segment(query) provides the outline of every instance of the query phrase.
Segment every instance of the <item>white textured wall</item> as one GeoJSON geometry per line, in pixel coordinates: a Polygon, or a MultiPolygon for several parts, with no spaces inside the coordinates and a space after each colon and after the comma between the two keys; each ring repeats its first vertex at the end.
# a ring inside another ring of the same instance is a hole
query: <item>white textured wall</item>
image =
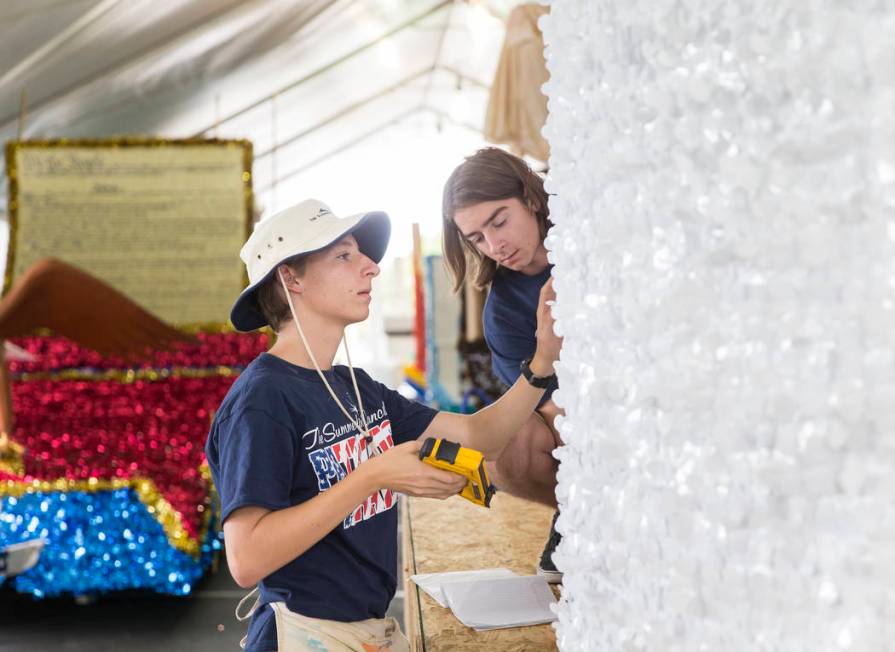
{"type": "Polygon", "coordinates": [[[559,489],[565,538],[557,559],[566,576],[557,635],[561,650],[895,650],[895,2],[883,0],[556,0],[543,24],[548,60],[551,215],[557,225],[548,241],[556,276],[558,327],[566,337],[557,400],[565,409],[559,489]]]}

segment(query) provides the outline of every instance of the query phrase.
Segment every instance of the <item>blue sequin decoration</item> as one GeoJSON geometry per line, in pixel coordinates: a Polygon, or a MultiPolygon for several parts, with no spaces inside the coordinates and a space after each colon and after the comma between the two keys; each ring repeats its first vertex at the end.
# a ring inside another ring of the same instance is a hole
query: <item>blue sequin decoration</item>
{"type": "Polygon", "coordinates": [[[220,534],[214,522],[210,528],[197,559],[171,546],[161,525],[148,511],[131,488],[110,491],[29,493],[18,497],[0,497],[0,549],[9,545],[41,537],[47,542],[35,567],[18,576],[7,579],[17,591],[40,598],[66,594],[84,595],[129,589],[144,589],[171,595],[187,595],[209,567],[213,552],[221,549],[220,534]]]}

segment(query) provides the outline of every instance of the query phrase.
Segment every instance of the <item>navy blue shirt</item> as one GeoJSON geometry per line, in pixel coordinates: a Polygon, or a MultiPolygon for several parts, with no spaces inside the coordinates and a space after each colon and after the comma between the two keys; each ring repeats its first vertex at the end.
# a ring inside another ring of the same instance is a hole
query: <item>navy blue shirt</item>
{"type": "MultiPolygon", "coordinates": [[[[530,276],[504,268],[497,268],[483,311],[484,336],[492,356],[492,365],[495,375],[505,384],[512,386],[521,374],[520,367],[521,361],[532,358],[536,349],[537,310],[541,288],[550,278],[552,265],[537,275],[530,276]]],[[[557,386],[555,379],[544,393],[540,405],[550,399],[557,386]]]]}
{"type": "MultiPolygon", "coordinates": [[[[299,367],[264,352],[248,366],[231,388],[217,411],[206,446],[206,454],[221,501],[222,523],[235,510],[249,505],[278,510],[302,503],[329,489],[369,458],[363,437],[335,404],[315,370],[299,367]]],[[[283,600],[291,611],[307,616],[346,622],[383,617],[397,587],[397,495],[387,489],[369,496],[350,516],[309,550],[260,581],[260,605],[283,600]]],[[[381,451],[420,437],[437,413],[431,408],[412,402],[356,369],[356,376],[374,445],[381,451]]],[[[256,610],[249,627],[246,651],[273,650],[277,649],[275,621],[269,606],[256,610]]],[[[355,419],[360,421],[348,367],[336,366],[324,373],[339,398],[355,419]]]]}

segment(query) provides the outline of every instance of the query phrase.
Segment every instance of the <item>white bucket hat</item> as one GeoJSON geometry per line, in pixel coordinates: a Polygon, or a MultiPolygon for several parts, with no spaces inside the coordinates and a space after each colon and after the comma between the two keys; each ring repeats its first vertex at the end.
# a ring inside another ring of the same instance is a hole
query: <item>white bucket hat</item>
{"type": "Polygon", "coordinates": [[[309,199],[259,222],[240,252],[240,256],[246,266],[250,284],[235,301],[229,318],[237,330],[249,331],[266,326],[267,322],[257,302],[257,289],[276,269],[279,264],[299,254],[309,254],[329,246],[349,234],[353,234],[362,253],[377,263],[383,258],[390,236],[390,220],[385,212],[371,212],[340,218],[333,214],[329,207],[317,200],[309,199]]]}

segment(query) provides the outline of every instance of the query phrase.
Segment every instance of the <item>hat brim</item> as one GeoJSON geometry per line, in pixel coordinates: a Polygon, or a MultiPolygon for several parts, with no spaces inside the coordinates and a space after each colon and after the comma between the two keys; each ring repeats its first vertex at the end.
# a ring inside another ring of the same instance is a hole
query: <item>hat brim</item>
{"type": "MultiPolygon", "coordinates": [[[[387,248],[391,230],[389,216],[381,210],[353,216],[356,221],[351,218],[344,218],[349,224],[346,229],[319,247],[296,255],[308,255],[324,249],[350,234],[354,235],[360,251],[376,263],[380,262],[387,248]]],[[[244,290],[234,304],[230,314],[230,321],[237,330],[247,332],[269,325],[257,302],[257,290],[277,269],[279,262],[266,275],[244,290]]],[[[288,256],[285,260],[294,256],[288,256]]]]}

